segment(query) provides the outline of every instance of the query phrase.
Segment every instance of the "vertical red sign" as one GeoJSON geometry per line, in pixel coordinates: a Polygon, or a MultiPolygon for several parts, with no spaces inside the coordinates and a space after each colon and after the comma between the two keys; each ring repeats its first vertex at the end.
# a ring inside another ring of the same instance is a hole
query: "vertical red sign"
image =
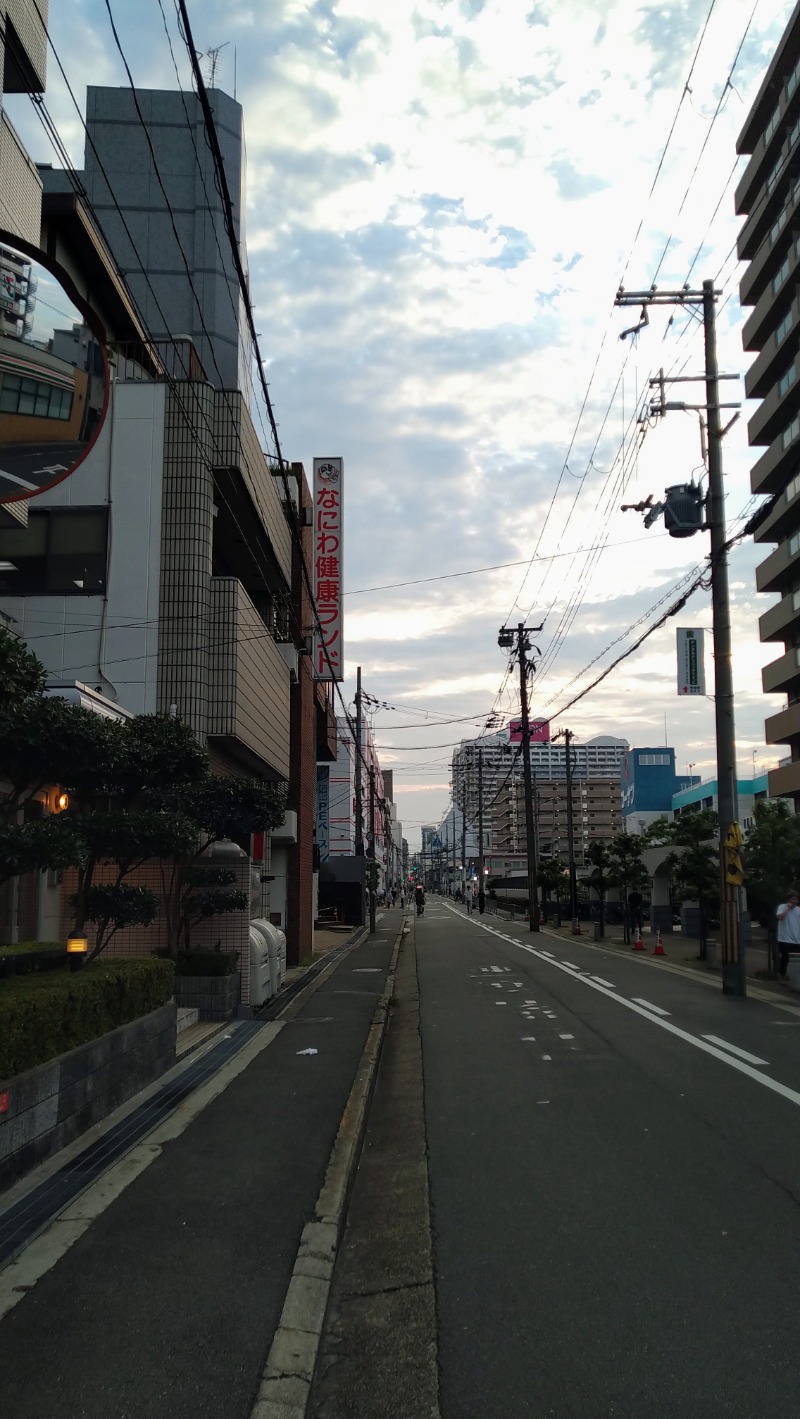
{"type": "Polygon", "coordinates": [[[314,670],[317,678],[323,680],[342,680],[344,672],[342,621],[343,543],[343,459],[330,457],[313,459],[314,491],[314,589],[317,615],[314,638],[314,670]]]}

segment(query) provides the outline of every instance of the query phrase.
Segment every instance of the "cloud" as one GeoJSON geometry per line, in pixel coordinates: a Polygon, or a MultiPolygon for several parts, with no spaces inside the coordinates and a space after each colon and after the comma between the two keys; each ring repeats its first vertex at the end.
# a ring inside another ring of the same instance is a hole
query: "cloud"
{"type": "MultiPolygon", "coordinates": [[[[234,61],[247,130],[248,236],[252,287],[283,448],[307,466],[319,451],[341,452],[347,476],[346,587],[410,580],[421,584],[347,599],[345,629],[349,671],[362,662],[368,689],[387,702],[473,723],[402,731],[402,742],[422,745],[473,734],[495,703],[506,718],[517,708],[496,633],[509,615],[544,618],[542,673],[533,683],[534,702],[557,710],[628,642],[624,636],[706,551],[704,536],[678,544],[619,508],[690,474],[700,461],[697,423],[678,413],[641,432],[632,413],[659,365],[699,369],[703,351],[695,326],[657,311],[634,347],[615,338],[629,317],[612,306],[618,284],[647,288],[671,234],[658,281],[680,288],[702,238],[695,278],[718,273],[727,295],[735,290],[737,218],[723,184],[733,165],[736,135],[791,10],[787,0],[756,13],[736,66],[735,86],[709,135],[708,121],[750,15],[752,0],[731,0],[712,15],[658,181],[648,198],[708,10],[707,0],[574,0],[517,7],[491,0],[336,0],[204,0],[194,20],[198,48],[231,38],[219,59],[218,82],[232,92],[234,61]],[[532,557],[537,555],[523,585],[523,566],[431,583],[423,578],[532,557]],[[706,149],[680,217],[680,202],[705,138],[706,149]]],[[[583,736],[621,726],[634,740],[661,742],[664,710],[680,757],[711,763],[714,706],[685,704],[672,695],[675,622],[670,622],[570,711],[570,727],[583,736]]],[[[731,558],[739,744],[778,757],[763,745],[763,718],[778,705],[759,693],[760,669],[780,648],[759,646],[755,624],[770,600],[755,596],[753,569],[762,552],[741,546],[731,558]]],[[[51,7],[53,40],[80,97],[86,76],[113,86],[127,82],[111,44],[103,0],[51,7]]],[[[437,818],[446,805],[449,752],[396,755],[399,803],[408,797],[409,819],[437,818]]],[[[160,22],[145,28],[131,5],[117,8],[122,40],[140,86],[175,86],[175,74],[160,22]]],[[[750,500],[746,412],[724,441],[730,521],[750,500]]],[[[83,133],[55,65],[51,65],[46,100],[79,166],[83,133]]],[[[721,366],[742,370],[741,313],[734,297],[719,314],[721,366]]],[[[9,94],[8,114],[37,158],[54,160],[28,100],[9,94]]],[[[192,87],[185,50],[165,6],[183,86],[192,87]]],[[[697,594],[681,616],[708,625],[708,597],[697,594]]],[[[397,714],[378,713],[386,742],[397,714]]]]}
{"type": "Polygon", "coordinates": [[[602,191],[609,186],[608,180],[598,175],[581,173],[571,159],[563,156],[552,161],[548,166],[548,170],[555,179],[560,197],[566,201],[580,200],[602,191]]]}

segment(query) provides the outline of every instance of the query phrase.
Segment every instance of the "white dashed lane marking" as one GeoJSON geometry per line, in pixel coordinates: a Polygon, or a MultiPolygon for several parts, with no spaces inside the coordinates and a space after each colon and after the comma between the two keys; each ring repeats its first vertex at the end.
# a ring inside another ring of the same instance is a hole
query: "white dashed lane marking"
{"type": "Polygon", "coordinates": [[[728,1051],[751,1064],[755,1065],[768,1066],[768,1061],[760,1058],[714,1035],[708,1034],[704,1034],[703,1039],[728,1051]]]}
{"type": "Polygon", "coordinates": [[[642,998],[632,997],[634,1003],[642,1006],[659,1016],[664,1017],[668,1017],[670,1013],[662,1008],[642,998]]]}

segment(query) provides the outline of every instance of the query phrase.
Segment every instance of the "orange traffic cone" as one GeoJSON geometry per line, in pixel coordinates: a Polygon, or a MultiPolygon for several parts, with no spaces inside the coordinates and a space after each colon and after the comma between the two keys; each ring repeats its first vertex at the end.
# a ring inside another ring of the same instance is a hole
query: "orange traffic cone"
{"type": "Polygon", "coordinates": [[[642,938],[641,927],[637,927],[637,935],[632,949],[638,952],[642,952],[645,950],[642,938]]]}
{"type": "Polygon", "coordinates": [[[653,952],[653,956],[666,956],[666,952],[663,943],[661,930],[659,930],[657,934],[657,940],[653,952]]]}

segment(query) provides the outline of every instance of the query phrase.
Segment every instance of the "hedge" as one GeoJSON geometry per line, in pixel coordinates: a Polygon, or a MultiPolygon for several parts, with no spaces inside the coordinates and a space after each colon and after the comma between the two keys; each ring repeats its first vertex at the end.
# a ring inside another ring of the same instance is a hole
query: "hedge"
{"type": "Polygon", "coordinates": [[[9,955],[26,954],[45,952],[66,952],[65,943],[56,941],[51,942],[47,941],[34,940],[24,942],[0,944],[0,957],[9,955]]]}
{"type": "Polygon", "coordinates": [[[0,982],[0,1080],[5,1080],[33,1068],[155,1010],[172,999],[174,971],[171,961],[146,958],[93,963],[76,972],[57,972],[16,977],[0,982]]]}

